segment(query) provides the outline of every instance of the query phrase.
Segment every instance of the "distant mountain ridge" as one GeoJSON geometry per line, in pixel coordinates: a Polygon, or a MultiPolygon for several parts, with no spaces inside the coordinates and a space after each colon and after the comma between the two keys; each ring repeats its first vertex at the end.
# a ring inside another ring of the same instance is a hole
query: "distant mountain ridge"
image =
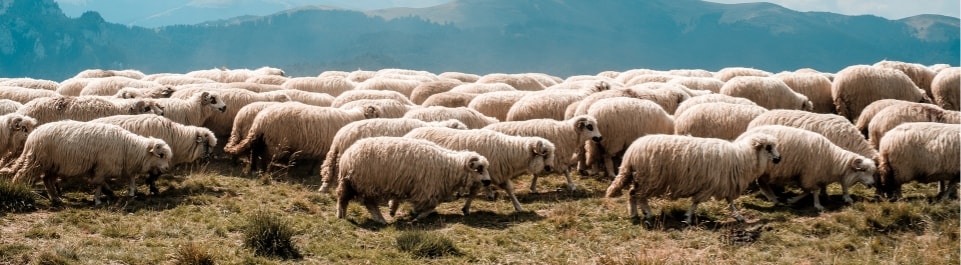
{"type": "Polygon", "coordinates": [[[27,76],[61,81],[86,68],[137,69],[148,73],[189,71],[217,67],[237,68],[280,67],[293,76],[315,75],[326,70],[405,68],[435,72],[456,71],[483,74],[495,72],[542,72],[560,76],[596,73],[607,70],[619,71],[636,68],[667,69],[696,68],[714,70],[729,66],[753,67],[775,72],[806,67],[833,72],[852,64],[869,64],[886,59],[930,64],[941,63],[959,65],[959,18],[926,14],[893,21],[874,16],[849,16],[820,12],[798,12],[768,3],[727,5],[693,0],[607,1],[545,0],[460,0],[428,8],[387,9],[363,12],[327,7],[298,8],[266,16],[248,16],[191,25],[170,26],[153,29],[126,26],[106,22],[94,11],[77,18],[67,18],[52,0],[4,0],[0,8],[0,77],[27,76]]]}

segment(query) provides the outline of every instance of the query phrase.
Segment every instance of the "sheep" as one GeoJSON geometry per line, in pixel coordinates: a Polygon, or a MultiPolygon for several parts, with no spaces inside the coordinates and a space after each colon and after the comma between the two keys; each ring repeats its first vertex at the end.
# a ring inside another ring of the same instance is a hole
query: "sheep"
{"type": "Polygon", "coordinates": [[[844,149],[858,154],[876,161],[878,157],[877,151],[870,144],[847,119],[841,116],[833,114],[821,114],[797,110],[771,110],[760,115],[750,122],[748,129],[766,125],[781,125],[803,129],[818,133],[827,138],[834,144],[844,149]]]}
{"type": "Polygon", "coordinates": [[[909,77],[916,86],[924,91],[929,98],[933,98],[931,88],[932,82],[936,75],[935,71],[923,65],[914,63],[909,63],[898,61],[891,61],[883,60],[874,64],[873,66],[877,67],[893,69],[900,71],[909,77]]]}
{"type": "Polygon", "coordinates": [[[814,207],[820,211],[826,210],[820,203],[820,191],[830,183],[839,182],[842,188],[842,197],[846,203],[854,202],[849,193],[849,188],[858,182],[871,187],[874,183],[874,176],[877,172],[877,166],[872,159],[844,149],[834,144],[828,139],[820,134],[808,130],[780,125],[766,125],[751,128],[743,134],[747,136],[757,133],[769,134],[779,139],[777,148],[782,155],[782,163],[769,166],[757,180],[758,185],[763,195],[776,204],[780,203],[770,187],[771,184],[786,184],[794,181],[804,191],[798,196],[792,198],[787,201],[793,204],[810,193],[814,198],[814,207]]]}
{"type": "MultiPolygon", "coordinates": [[[[539,137],[526,137],[509,135],[494,131],[482,129],[474,130],[461,130],[442,127],[420,127],[412,130],[403,137],[421,139],[432,141],[443,147],[454,150],[470,150],[488,158],[490,164],[489,171],[491,182],[505,191],[512,202],[515,211],[520,212],[524,211],[515,195],[512,179],[526,173],[531,175],[552,171],[554,166],[555,145],[546,139],[539,137]]],[[[469,211],[469,203],[465,203],[465,212],[469,211]]],[[[489,188],[488,194],[493,196],[493,190],[489,188]]],[[[469,197],[473,197],[473,191],[469,197]]]]}
{"type": "Polygon", "coordinates": [[[810,110],[817,113],[832,113],[836,112],[831,93],[831,81],[826,77],[819,73],[797,73],[789,72],[787,73],[780,73],[774,76],[782,81],[792,90],[807,97],[811,101],[813,108],[810,110]]]}
{"type": "Polygon", "coordinates": [[[151,99],[120,99],[100,97],[83,96],[79,97],[65,96],[56,97],[40,98],[29,102],[19,109],[16,113],[35,118],[39,124],[43,124],[56,121],[64,120],[87,121],[102,117],[127,114],[150,114],[163,115],[164,112],[161,106],[151,99]]]}
{"type": "Polygon", "coordinates": [[[459,81],[455,80],[437,80],[439,81],[424,82],[420,84],[412,90],[410,97],[410,101],[415,104],[420,105],[425,100],[432,95],[440,93],[449,91],[455,87],[463,84],[459,81]]]}
{"type": "Polygon", "coordinates": [[[691,97],[679,90],[667,89],[648,89],[648,86],[641,86],[622,89],[615,89],[594,93],[581,100],[573,110],[573,112],[565,113],[565,117],[571,117],[586,114],[588,109],[597,101],[606,98],[621,97],[625,97],[649,100],[659,105],[670,114],[674,112],[680,103],[691,97]]]}
{"type": "Polygon", "coordinates": [[[673,115],[676,117],[680,116],[690,108],[699,104],[709,103],[716,102],[722,102],[736,104],[749,105],[758,106],[755,102],[745,98],[731,96],[723,94],[708,94],[710,95],[705,95],[693,97],[680,103],[675,111],[673,115]]]}
{"type": "Polygon", "coordinates": [[[933,122],[957,124],[961,123],[961,112],[957,111],[949,111],[930,104],[905,104],[901,105],[896,105],[885,108],[878,112],[871,120],[868,126],[868,139],[872,146],[877,148],[882,138],[886,132],[900,124],[908,122],[933,122]]]}
{"type": "Polygon", "coordinates": [[[769,77],[773,75],[772,73],[762,70],[752,68],[740,67],[727,67],[718,71],[714,74],[714,78],[718,79],[725,83],[732,79],[736,77],[743,76],[769,77]]]}
{"type": "Polygon", "coordinates": [[[209,118],[213,116],[215,110],[221,113],[226,112],[227,106],[223,99],[218,92],[212,91],[205,91],[194,95],[188,99],[178,99],[174,98],[162,99],[155,99],[156,103],[162,107],[164,111],[164,116],[178,123],[195,126],[203,126],[209,118]]]}
{"type": "Polygon", "coordinates": [[[157,86],[159,87],[147,88],[139,88],[125,87],[118,90],[113,96],[119,98],[124,98],[128,99],[133,98],[168,98],[174,92],[174,88],[167,86],[157,86]]]}
{"type": "Polygon", "coordinates": [[[605,137],[596,145],[590,143],[586,148],[586,165],[592,165],[602,162],[608,177],[615,177],[613,157],[618,157],[636,139],[648,134],[674,134],[674,118],[661,107],[652,101],[639,99],[618,97],[599,100],[588,109],[587,114],[596,119],[598,130],[604,132],[605,137]]]}
{"type": "Polygon", "coordinates": [[[912,102],[931,103],[930,98],[912,82],[910,78],[901,72],[896,70],[864,65],[854,65],[845,68],[838,72],[832,84],[832,97],[838,114],[852,121],[856,120],[866,106],[872,102],[882,99],[898,99],[912,102]]]}
{"type": "Polygon", "coordinates": [[[376,76],[377,72],[371,71],[361,70],[357,70],[349,73],[348,74],[345,78],[350,81],[357,83],[363,82],[375,76],[376,76]]]}
{"type": "Polygon", "coordinates": [[[481,94],[500,91],[519,91],[509,85],[502,83],[468,83],[458,85],[452,88],[449,92],[455,92],[466,93],[481,94]]]}
{"type": "Polygon", "coordinates": [[[97,79],[95,78],[71,78],[61,82],[56,91],[58,94],[66,96],[79,96],[80,93],[87,84],[97,79]]]}
{"type": "MultiPolygon", "coordinates": [[[[584,153],[583,147],[586,141],[600,142],[603,138],[596,119],[586,114],[562,121],[550,119],[537,119],[521,121],[510,121],[497,123],[483,127],[486,129],[517,136],[541,137],[550,141],[555,145],[555,170],[564,174],[570,191],[577,190],[570,176],[570,168],[581,160],[584,153]]],[[[537,193],[536,184],[538,175],[533,175],[531,183],[531,193],[537,193]]]]}
{"type": "Polygon", "coordinates": [[[667,74],[682,77],[700,77],[713,78],[714,74],[709,71],[701,69],[675,69],[667,71],[667,74]]]}
{"type": "Polygon", "coordinates": [[[357,90],[371,90],[392,91],[397,92],[409,99],[414,89],[422,83],[420,81],[389,78],[376,76],[357,84],[354,89],[357,90]]]}
{"type": "Polygon", "coordinates": [[[451,107],[449,108],[460,107],[467,107],[472,100],[479,95],[474,93],[452,92],[448,92],[438,93],[427,98],[421,105],[425,107],[436,106],[451,107]]]}
{"type": "Polygon", "coordinates": [[[390,68],[381,69],[376,72],[375,77],[384,77],[397,79],[410,80],[414,80],[420,82],[426,82],[440,80],[437,76],[427,71],[404,69],[390,68]]]}
{"type": "Polygon", "coordinates": [[[381,112],[379,116],[381,118],[401,118],[409,111],[420,107],[416,106],[408,105],[393,99],[360,99],[343,104],[338,108],[347,109],[355,108],[359,106],[365,106],[370,105],[377,106],[381,112]]]}
{"type": "Polygon", "coordinates": [[[336,70],[326,70],[317,75],[317,77],[335,77],[346,78],[349,74],[349,72],[336,70]]]}
{"type": "Polygon", "coordinates": [[[723,86],[724,82],[712,77],[677,77],[665,83],[672,84],[682,85],[690,89],[711,91],[713,93],[719,93],[722,86],[723,86]]]}
{"type": "Polygon", "coordinates": [[[599,72],[596,76],[601,77],[610,78],[612,79],[617,77],[620,73],[620,72],[610,70],[606,70],[606,71],[599,72]]]}
{"type": "Polygon", "coordinates": [[[329,150],[322,165],[321,172],[322,185],[319,190],[321,192],[328,192],[332,186],[336,186],[338,165],[337,164],[342,152],[359,139],[383,136],[401,137],[408,133],[415,128],[430,126],[438,126],[456,129],[467,129],[466,125],[456,120],[451,120],[439,122],[426,122],[415,119],[398,118],[398,119],[377,118],[353,122],[346,125],[338,130],[334,137],[329,150]]]}
{"type": "Polygon", "coordinates": [[[941,185],[937,197],[944,199],[956,191],[961,173],[961,157],[958,146],[961,146],[961,125],[925,122],[902,124],[889,131],[881,140],[879,146],[879,165],[880,185],[878,190],[880,194],[885,195],[894,200],[901,199],[901,185],[913,181],[921,183],[939,182],[948,182],[948,185],[941,185]]]}
{"type": "Polygon", "coordinates": [[[961,104],[959,104],[959,100],[961,100],[961,67],[949,67],[951,68],[946,68],[939,72],[934,78],[931,85],[931,90],[933,101],[939,106],[947,110],[957,111],[961,110],[961,104]]]}
{"type": "Polygon", "coordinates": [[[19,155],[27,138],[29,133],[38,125],[36,119],[16,113],[0,114],[0,165],[4,165],[19,155]]]}
{"type": "Polygon", "coordinates": [[[371,118],[377,118],[380,112],[375,106],[366,106],[348,110],[328,107],[319,107],[296,103],[271,105],[258,113],[244,138],[235,144],[229,143],[224,148],[225,153],[235,156],[250,153],[250,173],[259,170],[270,173],[273,162],[288,161],[287,165],[293,165],[302,160],[306,162],[312,173],[317,162],[322,161],[323,157],[328,151],[334,136],[340,128],[351,122],[371,118]]]}
{"type": "Polygon", "coordinates": [[[286,102],[291,100],[286,94],[277,94],[257,93],[243,89],[235,88],[215,89],[204,87],[197,87],[193,88],[186,88],[178,89],[170,98],[188,99],[194,96],[194,94],[201,93],[208,91],[216,92],[224,103],[230,102],[230,108],[228,108],[222,113],[210,116],[202,126],[212,130],[217,137],[227,137],[230,135],[233,121],[236,116],[238,111],[243,107],[254,102],[286,102]]]}
{"type": "Polygon", "coordinates": [[[238,88],[247,90],[258,93],[273,92],[271,91],[285,90],[279,85],[274,85],[253,83],[241,82],[234,82],[230,83],[226,83],[224,87],[227,88],[238,88]]]}
{"type": "Polygon", "coordinates": [[[290,100],[299,102],[310,105],[318,106],[327,107],[331,106],[335,98],[328,94],[324,93],[310,92],[298,90],[288,89],[279,90],[263,93],[270,94],[281,94],[285,95],[290,98],[290,100]]]}
{"type": "MultiPolygon", "coordinates": [[[[215,81],[209,79],[203,78],[190,77],[182,75],[172,75],[168,76],[159,77],[153,80],[157,83],[167,86],[178,86],[196,84],[200,84],[215,83],[215,81]]],[[[142,79],[145,81],[149,81],[150,80],[142,79]]]]}
{"type": "Polygon", "coordinates": [[[518,121],[547,118],[557,120],[563,120],[565,117],[565,111],[568,106],[587,97],[590,94],[580,91],[545,90],[526,95],[511,106],[506,115],[506,121],[518,121]]]}
{"type": "Polygon", "coordinates": [[[481,78],[479,77],[481,76],[474,74],[465,73],[457,72],[445,72],[440,74],[439,73],[438,77],[443,78],[458,80],[464,83],[474,83],[481,78]]]}
{"type": "Polygon", "coordinates": [[[546,86],[537,80],[539,79],[531,75],[521,74],[514,74],[492,73],[483,76],[474,83],[483,83],[487,84],[492,83],[502,83],[507,84],[518,90],[535,91],[543,90],[548,86],[546,86]]]}
{"type": "Polygon", "coordinates": [[[499,91],[481,94],[471,100],[467,107],[476,110],[484,115],[498,119],[500,121],[507,121],[507,114],[514,103],[515,103],[525,96],[535,92],[527,91],[499,91]]]}
{"type": "Polygon", "coordinates": [[[340,107],[345,104],[352,101],[364,99],[392,99],[407,105],[416,105],[409,100],[406,96],[396,91],[384,90],[350,90],[352,91],[347,91],[337,96],[330,106],[335,107],[340,107]]]}
{"type": "Polygon", "coordinates": [[[3,115],[15,112],[21,108],[24,105],[19,102],[7,99],[0,99],[0,115],[3,115]]]}
{"type": "Polygon", "coordinates": [[[243,81],[246,83],[264,84],[269,85],[275,85],[279,86],[285,83],[289,79],[285,76],[273,75],[260,75],[256,76],[253,76],[243,81]]]}
{"type": "Polygon", "coordinates": [[[699,104],[688,109],[682,114],[675,117],[675,133],[679,135],[688,135],[697,137],[712,138],[716,138],[728,140],[734,140],[745,131],[752,120],[768,110],[759,106],[727,103],[721,102],[699,104]]]}
{"type": "Polygon", "coordinates": [[[0,99],[7,99],[15,101],[20,103],[25,104],[35,99],[41,98],[56,97],[61,96],[60,94],[54,91],[35,89],[26,88],[11,86],[0,86],[0,99]]]}
{"type": "Polygon", "coordinates": [[[624,85],[630,86],[647,83],[657,82],[661,83],[665,83],[675,78],[675,76],[664,73],[657,73],[655,74],[648,74],[638,75],[633,77],[625,82],[624,81],[624,85]]]}
{"type": "Polygon", "coordinates": [[[115,125],[109,124],[82,122],[69,120],[49,123],[37,127],[26,139],[23,152],[5,172],[14,172],[14,182],[33,183],[38,178],[42,180],[52,204],[57,205],[62,204],[56,183],[59,177],[65,181],[71,178],[87,176],[89,181],[94,187],[94,201],[99,205],[102,190],[106,189],[106,181],[112,178],[126,179],[130,180],[130,195],[135,192],[136,176],[145,173],[167,171],[172,155],[171,149],[163,140],[139,136],[115,125]]]}
{"type": "Polygon", "coordinates": [[[549,87],[555,85],[564,81],[562,78],[555,76],[543,73],[535,72],[531,72],[527,73],[520,74],[534,79],[544,87],[549,87]]]}
{"type": "Polygon", "coordinates": [[[926,105],[934,107],[935,105],[927,103],[918,103],[895,99],[883,99],[872,102],[865,107],[854,123],[859,132],[863,135],[864,139],[869,137],[868,129],[871,121],[877,113],[886,108],[891,106],[902,105],[926,105]]]}
{"type": "MultiPolygon", "coordinates": [[[[171,168],[182,164],[190,163],[202,158],[209,158],[217,144],[217,139],[211,130],[206,128],[181,124],[165,117],[154,115],[119,115],[91,120],[90,123],[101,123],[117,125],[140,136],[157,138],[162,140],[170,146],[172,154],[169,164],[171,168]]],[[[151,195],[159,192],[155,184],[160,175],[155,172],[151,172],[146,180],[151,195]]]]}
{"type": "Polygon", "coordinates": [[[654,74],[659,74],[664,72],[648,69],[632,69],[617,74],[615,78],[616,81],[621,84],[625,84],[629,82],[633,78],[637,76],[643,75],[654,74]]]}
{"type": "Polygon", "coordinates": [[[58,82],[49,80],[28,78],[13,78],[0,81],[0,86],[13,86],[26,88],[47,90],[52,91],[56,91],[60,85],[58,82]]]}
{"type": "Polygon", "coordinates": [[[113,77],[99,78],[88,82],[79,93],[78,96],[108,96],[115,95],[121,89],[127,87],[149,89],[151,95],[160,95],[160,97],[164,97],[169,96],[173,91],[173,87],[162,85],[156,82],[150,81],[145,81],[117,76],[113,77]]]}
{"type": "Polygon", "coordinates": [[[624,187],[629,187],[629,217],[638,219],[637,204],[641,206],[646,224],[650,227],[651,211],[648,203],[649,197],[662,196],[672,199],[692,197],[692,204],[686,213],[685,223],[690,224],[698,204],[711,198],[726,199],[734,218],[742,223],[744,219],[733,203],[745,190],[749,184],[761,176],[771,163],[776,164],[781,160],[776,137],[766,134],[755,133],[741,136],[737,141],[731,142],[725,140],[677,135],[648,135],[635,140],[625,153],[618,174],[606,191],[606,197],[611,198],[620,196],[624,187]]]}
{"type": "Polygon", "coordinates": [[[145,76],[142,72],[135,70],[130,69],[124,70],[111,70],[93,69],[90,69],[79,72],[74,78],[97,78],[110,77],[117,76],[130,78],[135,79],[140,79],[145,76]]]}
{"type": "Polygon", "coordinates": [[[733,96],[746,98],[752,100],[760,106],[769,109],[793,109],[809,111],[813,110],[813,103],[805,96],[792,90],[786,83],[777,78],[771,77],[741,76],[732,78],[723,85],[719,93],[733,96]]]}
{"type": "Polygon", "coordinates": [[[655,90],[668,90],[684,94],[688,97],[694,97],[703,95],[712,94],[713,92],[702,90],[690,89],[685,86],[676,84],[672,84],[660,82],[650,82],[631,86],[633,88],[638,89],[636,88],[655,90]]]}
{"type": "Polygon", "coordinates": [[[450,119],[455,119],[460,121],[466,125],[471,129],[478,129],[499,122],[497,119],[486,116],[476,111],[476,110],[464,107],[451,108],[436,106],[428,107],[410,110],[402,117],[407,118],[412,118],[424,121],[442,121],[450,119]]]}
{"type": "MultiPolygon", "coordinates": [[[[383,224],[387,223],[378,207],[383,200],[398,200],[409,201],[413,204],[412,221],[420,220],[434,212],[437,205],[455,191],[465,187],[470,187],[479,182],[486,186],[490,184],[489,163],[485,157],[475,152],[467,151],[455,151],[444,148],[430,141],[397,137],[374,137],[360,140],[345,150],[339,161],[339,170],[340,182],[337,189],[337,218],[345,219],[349,201],[356,197],[363,203],[374,221],[383,224]]],[[[462,211],[465,215],[469,213],[466,204],[462,211]]]]}
{"type": "Polygon", "coordinates": [[[326,93],[335,97],[347,91],[353,90],[356,85],[355,83],[342,77],[297,77],[288,79],[281,85],[281,88],[286,89],[293,89],[311,92],[326,93]]]}

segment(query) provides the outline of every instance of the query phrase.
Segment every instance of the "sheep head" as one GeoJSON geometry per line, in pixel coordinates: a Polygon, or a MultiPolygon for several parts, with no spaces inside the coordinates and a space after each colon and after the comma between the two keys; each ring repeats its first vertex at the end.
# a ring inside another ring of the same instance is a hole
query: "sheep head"
{"type": "Polygon", "coordinates": [[[575,130],[582,136],[578,138],[585,140],[589,139],[595,142],[601,142],[602,138],[601,134],[596,126],[596,120],[590,116],[582,115],[574,118],[574,122],[575,130]]]}
{"type": "Polygon", "coordinates": [[[858,156],[848,161],[848,166],[849,170],[842,180],[846,185],[850,186],[856,182],[860,182],[869,187],[875,185],[875,178],[877,174],[877,167],[874,161],[870,159],[858,156]]]}
{"type": "Polygon", "coordinates": [[[225,103],[218,94],[207,91],[201,93],[200,97],[203,103],[221,112],[225,112],[227,107],[225,103]]]}
{"type": "Polygon", "coordinates": [[[544,172],[552,172],[554,167],[554,160],[555,146],[545,139],[537,139],[529,144],[533,159],[531,165],[532,167],[528,169],[533,173],[539,173],[542,168],[544,172]]]}
{"type": "Polygon", "coordinates": [[[490,164],[486,158],[475,153],[471,155],[466,164],[465,169],[473,174],[478,174],[478,179],[484,186],[488,186],[491,184],[491,180],[488,169],[490,164]]]}
{"type": "Polygon", "coordinates": [[[777,139],[773,136],[765,134],[758,134],[750,138],[751,144],[758,153],[760,155],[765,155],[775,164],[780,163],[781,157],[777,149],[777,139]]]}
{"type": "Polygon", "coordinates": [[[365,107],[364,112],[365,119],[369,119],[376,118],[380,117],[382,112],[378,107],[371,105],[365,107]]]}
{"type": "Polygon", "coordinates": [[[137,100],[128,111],[132,114],[154,114],[162,116],[163,114],[163,108],[154,101],[150,100],[137,100]]]}
{"type": "Polygon", "coordinates": [[[172,157],[172,151],[168,144],[167,144],[162,140],[154,138],[150,138],[150,143],[147,148],[147,152],[148,162],[144,165],[147,167],[146,172],[162,174],[167,171],[169,168],[172,157]]]}

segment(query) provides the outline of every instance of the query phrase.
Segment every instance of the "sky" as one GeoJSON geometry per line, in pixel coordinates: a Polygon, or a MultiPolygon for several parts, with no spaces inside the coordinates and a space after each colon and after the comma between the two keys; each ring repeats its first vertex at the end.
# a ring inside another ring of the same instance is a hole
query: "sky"
{"type": "MultiPolygon", "coordinates": [[[[106,21],[133,26],[155,27],[174,24],[195,24],[205,21],[229,18],[244,15],[267,15],[292,8],[309,5],[333,6],[362,11],[398,7],[427,7],[445,3],[451,0],[55,0],[68,17],[78,17],[84,12],[90,10],[99,12],[106,21]]],[[[766,1],[799,11],[819,11],[837,13],[847,15],[874,15],[890,19],[898,19],[921,14],[938,14],[961,18],[961,1],[954,0],[769,0],[766,1]]],[[[756,0],[714,0],[710,2],[733,3],[759,2],[756,0]]]]}

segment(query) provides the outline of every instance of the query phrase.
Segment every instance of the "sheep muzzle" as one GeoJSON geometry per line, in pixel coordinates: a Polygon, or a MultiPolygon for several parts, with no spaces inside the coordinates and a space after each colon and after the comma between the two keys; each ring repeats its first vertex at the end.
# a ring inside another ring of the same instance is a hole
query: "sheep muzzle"
{"type": "Polygon", "coordinates": [[[601,136],[594,136],[596,137],[592,137],[591,140],[595,142],[599,142],[603,139],[602,138],[601,136]]]}
{"type": "Polygon", "coordinates": [[[772,161],[774,164],[778,164],[780,162],[781,158],[780,156],[777,156],[773,157],[772,161]]]}
{"type": "Polygon", "coordinates": [[[490,180],[482,180],[481,182],[485,187],[490,186],[490,184],[493,182],[490,180]]]}

